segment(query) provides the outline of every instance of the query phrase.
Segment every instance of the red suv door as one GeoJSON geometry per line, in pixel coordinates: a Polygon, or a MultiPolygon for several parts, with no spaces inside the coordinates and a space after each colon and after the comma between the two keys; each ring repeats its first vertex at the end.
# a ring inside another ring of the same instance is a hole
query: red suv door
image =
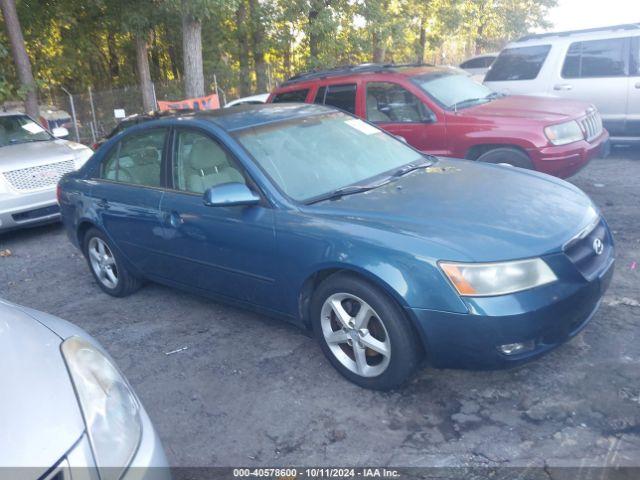
{"type": "Polygon", "coordinates": [[[367,81],[365,85],[364,99],[357,114],[393,134],[402,137],[411,145],[421,151],[438,155],[449,155],[450,151],[447,138],[446,117],[442,112],[431,107],[415,93],[399,83],[384,78],[367,81]]]}

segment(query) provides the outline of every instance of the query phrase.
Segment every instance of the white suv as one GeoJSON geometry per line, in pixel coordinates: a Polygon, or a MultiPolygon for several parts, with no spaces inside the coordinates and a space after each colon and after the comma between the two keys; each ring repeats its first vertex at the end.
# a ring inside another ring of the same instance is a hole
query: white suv
{"type": "Polygon", "coordinates": [[[485,77],[485,84],[495,91],[510,94],[550,95],[589,102],[595,105],[601,113],[604,125],[610,133],[612,142],[640,143],[640,23],[603,28],[559,33],[531,35],[509,44],[500,54],[485,77]]]}

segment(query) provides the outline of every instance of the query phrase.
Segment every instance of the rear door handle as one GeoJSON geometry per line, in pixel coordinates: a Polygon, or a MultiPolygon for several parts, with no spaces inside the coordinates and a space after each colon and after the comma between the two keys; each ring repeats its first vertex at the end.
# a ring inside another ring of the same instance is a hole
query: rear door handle
{"type": "Polygon", "coordinates": [[[97,206],[101,208],[102,209],[107,209],[111,208],[109,202],[105,199],[101,199],[97,202],[97,206]]]}
{"type": "Polygon", "coordinates": [[[554,86],[554,90],[559,91],[567,91],[572,90],[573,86],[570,84],[557,84],[554,86]]]}

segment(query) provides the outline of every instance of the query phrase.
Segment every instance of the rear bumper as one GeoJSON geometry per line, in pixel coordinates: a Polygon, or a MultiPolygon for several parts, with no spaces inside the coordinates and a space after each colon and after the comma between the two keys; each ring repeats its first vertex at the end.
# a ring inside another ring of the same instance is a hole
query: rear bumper
{"type": "Polygon", "coordinates": [[[19,194],[0,194],[0,231],[8,230],[42,224],[59,220],[60,215],[56,197],[56,193],[55,188],[31,193],[19,194]]]}
{"type": "Polygon", "coordinates": [[[410,313],[416,321],[430,362],[433,366],[441,368],[490,369],[512,367],[539,357],[565,342],[580,332],[589,322],[599,307],[602,296],[608,287],[614,271],[614,260],[612,255],[602,272],[591,282],[565,283],[559,282],[528,291],[506,296],[477,298],[467,301],[470,313],[462,314],[410,308],[410,313]],[[498,350],[500,346],[517,343],[529,343],[532,349],[513,355],[506,355],[498,350]]]}
{"type": "Polygon", "coordinates": [[[566,178],[575,174],[585,166],[594,158],[604,157],[608,156],[610,149],[609,133],[605,130],[597,139],[590,143],[586,141],[582,141],[562,146],[551,146],[538,149],[527,150],[536,170],[562,178],[566,178]]]}

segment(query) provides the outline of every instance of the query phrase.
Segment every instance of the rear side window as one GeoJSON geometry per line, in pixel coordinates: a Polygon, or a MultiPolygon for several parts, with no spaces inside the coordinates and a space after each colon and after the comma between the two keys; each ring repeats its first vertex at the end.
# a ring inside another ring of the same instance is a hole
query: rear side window
{"type": "Polygon", "coordinates": [[[619,39],[607,39],[572,43],[568,51],[562,70],[562,77],[567,78],[619,77],[627,75],[627,62],[628,56],[627,49],[628,39],[621,38],[619,39]]]}
{"type": "Polygon", "coordinates": [[[301,102],[305,102],[309,89],[302,89],[300,90],[296,90],[284,92],[276,94],[273,100],[273,103],[280,103],[301,102]]]}
{"type": "Polygon", "coordinates": [[[355,114],[356,92],[357,87],[356,84],[345,84],[343,85],[331,85],[327,87],[324,99],[324,104],[333,106],[350,113],[355,114]]]}
{"type": "Polygon", "coordinates": [[[166,129],[155,129],[150,131],[146,131],[126,137],[115,146],[103,162],[101,178],[114,181],[138,185],[157,187],[161,186],[161,167],[166,135],[166,129]]]}
{"type": "Polygon", "coordinates": [[[633,76],[640,76],[640,37],[633,37],[631,43],[631,57],[630,74],[633,76]]]}
{"type": "Polygon", "coordinates": [[[547,57],[551,47],[549,44],[540,46],[513,48],[506,49],[502,51],[493,64],[484,81],[508,81],[531,80],[537,77],[547,57]]]}

